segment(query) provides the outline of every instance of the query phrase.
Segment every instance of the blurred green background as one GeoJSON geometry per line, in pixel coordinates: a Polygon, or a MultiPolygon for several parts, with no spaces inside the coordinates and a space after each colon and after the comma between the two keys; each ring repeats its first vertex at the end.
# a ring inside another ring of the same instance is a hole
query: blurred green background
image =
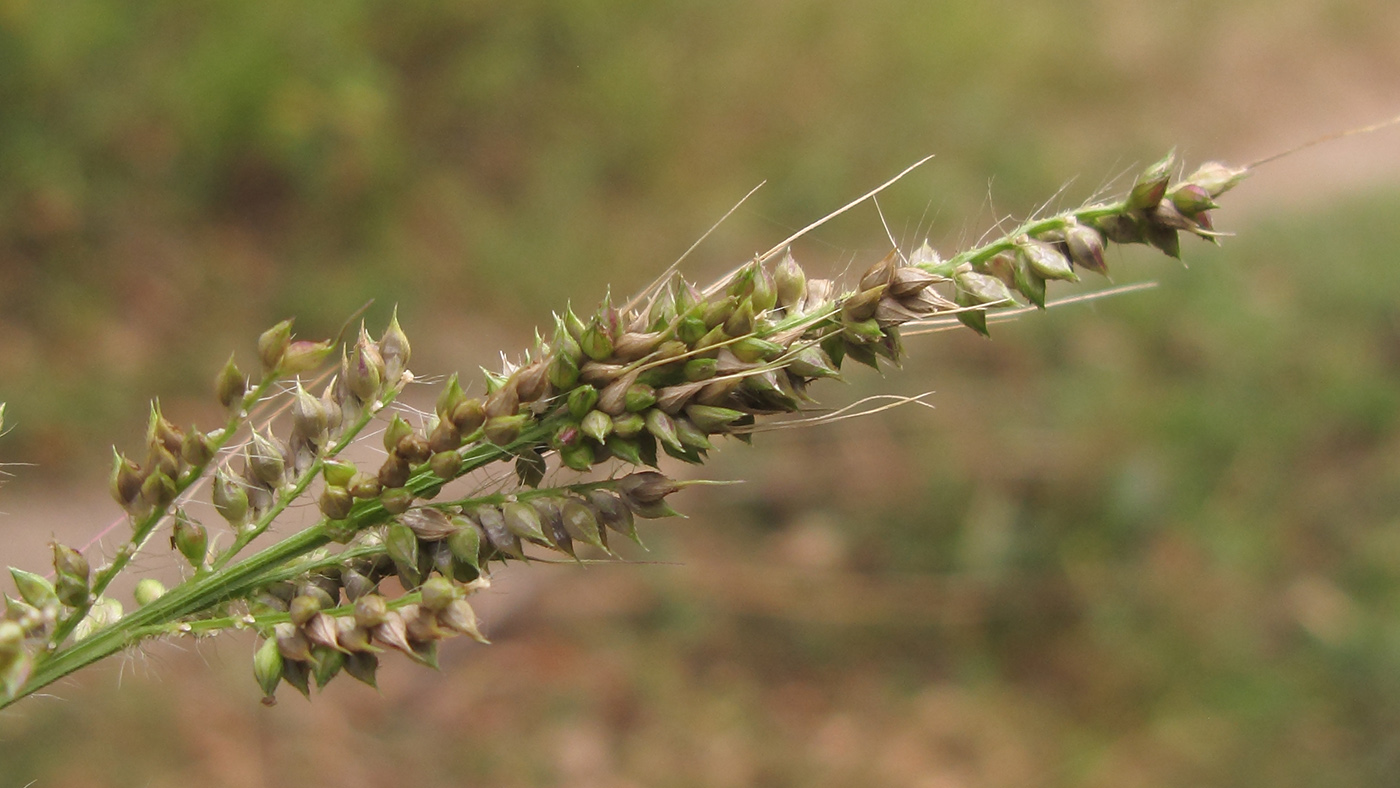
{"type": "MultiPolygon", "coordinates": [[[[877,392],[933,392],[934,411],[911,407],[832,426],[769,435],[719,454],[703,475],[748,483],[681,495],[690,519],[649,527],[650,564],[501,571],[482,608],[493,647],[453,643],[440,674],[391,662],[378,693],[338,681],[310,705],[289,694],[271,711],[258,706],[246,640],[158,645],[104,665],[0,715],[0,783],[37,786],[548,785],[607,786],[1385,786],[1400,772],[1400,230],[1400,133],[1381,131],[1269,164],[1231,196],[1216,222],[1240,237],[1186,248],[1187,269],[1139,249],[1111,255],[1115,283],[1157,279],[1158,289],[1018,319],[985,342],[962,330],[910,340],[907,369],[819,391],[834,406],[877,392]]],[[[138,442],[152,395],[180,422],[215,423],[208,382],[232,348],[248,360],[256,331],[290,314],[305,337],[330,334],[367,299],[375,326],[397,302],[421,375],[471,369],[524,346],[553,309],[639,289],[760,180],[768,182],[686,264],[697,279],[717,274],[932,152],[937,157],[880,198],[895,240],[956,251],[1005,217],[1075,203],[1175,144],[1188,160],[1250,161],[1314,136],[1390,116],[1400,104],[1400,7],[1372,2],[811,2],[213,3],[0,0],[0,400],[10,403],[0,461],[21,464],[3,490],[0,561],[38,568],[51,534],[79,544],[116,514],[104,491],[108,447],[138,442]]],[[[793,250],[813,275],[863,268],[889,250],[879,214],[867,206],[807,237],[793,250]]]]}

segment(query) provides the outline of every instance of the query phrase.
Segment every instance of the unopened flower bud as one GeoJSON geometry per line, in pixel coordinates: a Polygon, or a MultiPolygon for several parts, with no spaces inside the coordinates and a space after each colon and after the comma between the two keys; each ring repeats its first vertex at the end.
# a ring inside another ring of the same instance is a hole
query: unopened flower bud
{"type": "Polygon", "coordinates": [[[482,506],[472,512],[472,516],[481,527],[489,542],[498,552],[511,557],[520,558],[524,557],[519,537],[508,529],[503,513],[497,508],[492,506],[482,506]]]}
{"type": "Polygon", "coordinates": [[[328,425],[328,413],[322,401],[309,393],[298,383],[290,409],[293,422],[293,434],[315,444],[319,444],[324,440],[328,425]]]}
{"type": "Polygon", "coordinates": [[[580,372],[577,360],[570,356],[560,352],[553,357],[548,368],[549,381],[557,390],[564,391],[573,388],[579,380],[580,372]]]}
{"type": "Polygon", "coordinates": [[[577,499],[569,498],[560,506],[560,513],[564,528],[571,538],[596,547],[607,552],[608,548],[601,535],[595,513],[588,505],[577,499]]]}
{"type": "Polygon", "coordinates": [[[298,595],[290,601],[288,611],[292,623],[299,627],[304,625],[322,610],[322,601],[315,596],[309,595],[298,595]]]}
{"type": "Polygon", "coordinates": [[[383,488],[379,495],[380,504],[388,514],[400,514],[410,509],[416,498],[412,491],[404,487],[383,488]]]}
{"type": "Polygon", "coordinates": [[[896,267],[891,277],[887,293],[897,299],[906,299],[921,293],[934,284],[942,280],[942,278],[914,265],[896,267]]]}
{"type": "Polygon", "coordinates": [[[573,444],[562,446],[559,450],[561,462],[570,469],[581,472],[589,470],[595,462],[596,456],[593,444],[581,441],[573,444]]]}
{"type": "Polygon", "coordinates": [[[614,348],[613,340],[607,329],[597,317],[588,325],[578,339],[580,347],[586,356],[597,361],[604,361],[612,356],[614,348]]]}
{"type": "Polygon", "coordinates": [[[265,697],[263,701],[265,705],[271,705],[276,702],[274,698],[276,689],[282,678],[284,661],[275,637],[264,640],[255,654],[254,661],[254,676],[265,697]]]}
{"type": "Polygon", "coordinates": [[[246,377],[237,366],[231,354],[228,361],[216,378],[215,387],[216,396],[221,405],[227,409],[242,408],[243,398],[248,386],[246,377]]]}
{"type": "Polygon", "coordinates": [[[426,462],[433,452],[427,440],[421,434],[413,433],[401,439],[393,452],[404,459],[411,465],[416,465],[426,462]]]}
{"type": "Polygon", "coordinates": [[[681,489],[681,485],[660,473],[652,471],[641,471],[618,479],[617,489],[626,496],[641,503],[648,503],[658,501],[681,489]]]}
{"type": "Polygon", "coordinates": [[[639,543],[632,511],[615,493],[600,489],[585,492],[586,498],[603,525],[639,543]]]}
{"type": "Polygon", "coordinates": [[[110,476],[110,492],[119,505],[129,510],[139,497],[144,479],[138,466],[114,449],[113,464],[110,476]]]}
{"type": "Polygon", "coordinates": [[[477,524],[465,517],[460,516],[452,518],[453,524],[458,527],[447,537],[446,545],[454,558],[469,565],[475,570],[479,571],[480,567],[479,561],[481,533],[477,524]]]}
{"type": "MultiPolygon", "coordinates": [[[[499,416],[514,415],[520,411],[520,399],[513,379],[507,378],[488,395],[484,404],[484,412],[488,421],[492,418],[499,416]]],[[[488,384],[492,376],[488,372],[488,384]]]]}
{"type": "Polygon", "coordinates": [[[386,553],[389,557],[400,569],[401,577],[405,567],[411,568],[414,578],[405,578],[406,584],[417,585],[417,567],[419,555],[419,547],[418,538],[412,529],[404,522],[396,520],[388,525],[385,535],[384,542],[386,553]]]}
{"type": "Polygon", "coordinates": [[[426,581],[420,589],[421,605],[423,609],[436,613],[441,611],[456,600],[462,598],[462,590],[445,577],[436,576],[426,581]]]}
{"type": "Polygon", "coordinates": [[[376,476],[358,471],[346,488],[354,498],[362,500],[379,497],[382,487],[376,476]]]}
{"type": "Polygon", "coordinates": [[[399,415],[395,414],[383,434],[383,443],[386,451],[392,453],[396,450],[399,442],[413,433],[412,427],[403,419],[399,415]]]}
{"type": "Polygon", "coordinates": [[[777,305],[789,309],[799,306],[804,300],[807,294],[807,282],[805,273],[793,257],[789,248],[785,252],[774,273],[774,280],[777,305]]]}
{"type": "Polygon", "coordinates": [[[217,511],[232,526],[236,528],[247,522],[249,510],[249,501],[248,496],[242,485],[231,478],[223,468],[218,468],[215,472],[212,488],[211,497],[217,511]]]}
{"type": "Polygon", "coordinates": [[[175,514],[171,538],[171,547],[176,550],[197,569],[203,566],[207,556],[208,544],[207,530],[200,524],[191,520],[181,508],[175,514]]]}
{"type": "Polygon", "coordinates": [[[685,409],[686,418],[707,434],[721,432],[745,416],[744,412],[728,408],[697,404],[690,404],[685,409]]]}
{"type": "Polygon", "coordinates": [[[311,659],[310,645],[304,635],[294,623],[281,623],[274,626],[274,637],[277,645],[277,649],[285,660],[304,661],[311,659]]]}
{"type": "Polygon", "coordinates": [[[1202,185],[1189,182],[1183,182],[1172,188],[1167,194],[1167,198],[1181,214],[1189,216],[1220,207],[1213,200],[1209,191],[1202,185]]]}
{"type": "Polygon", "coordinates": [[[612,430],[615,435],[624,438],[634,438],[645,430],[645,418],[639,413],[626,413],[612,419],[612,430]]]}
{"type": "Polygon", "coordinates": [[[729,337],[738,337],[746,335],[753,331],[756,311],[751,299],[744,299],[729,315],[722,324],[723,333],[729,337]]]}
{"type": "Polygon", "coordinates": [[[162,509],[170,504],[174,499],[177,493],[177,488],[174,479],[164,472],[155,472],[146,477],[141,489],[141,499],[152,507],[162,509]]]}
{"type": "Polygon", "coordinates": [[[385,621],[389,612],[385,598],[377,594],[367,594],[354,601],[354,619],[358,626],[365,629],[371,629],[385,621]]]}
{"type": "Polygon", "coordinates": [[[747,363],[752,363],[770,360],[777,357],[783,353],[785,348],[777,343],[754,336],[742,336],[727,348],[738,360],[747,363]]]}
{"type": "Polygon", "coordinates": [[[1104,241],[1098,230],[1076,222],[1065,229],[1065,244],[1071,260],[1075,265],[1102,275],[1107,275],[1107,268],[1104,259],[1104,241]]]}
{"type": "Polygon", "coordinates": [[[693,358],[686,361],[683,368],[683,375],[688,382],[696,382],[706,380],[714,376],[717,370],[717,360],[712,358],[693,358]]]}
{"type": "Polygon", "coordinates": [[[406,623],[401,611],[389,611],[383,622],[370,630],[373,639],[416,659],[417,657],[408,638],[406,623]]]}
{"type": "Polygon", "coordinates": [[[390,488],[401,487],[406,484],[411,475],[411,466],[406,458],[396,454],[390,454],[378,470],[378,481],[383,487],[390,488]]]}
{"type": "Polygon", "coordinates": [[[376,344],[370,340],[363,327],[356,345],[343,364],[341,375],[351,393],[362,402],[371,402],[379,397],[384,381],[385,363],[376,344]]]}
{"type": "Polygon", "coordinates": [[[331,520],[342,520],[347,518],[352,511],[354,499],[347,488],[327,485],[317,500],[318,508],[324,516],[331,520]]]}
{"type": "Polygon", "coordinates": [[[593,410],[588,413],[580,423],[578,430],[602,444],[613,429],[613,418],[601,410],[593,410]]]}
{"type": "Polygon", "coordinates": [[[527,414],[506,416],[499,416],[489,419],[483,427],[484,435],[488,441],[498,446],[504,446],[513,442],[519,437],[523,427],[531,421],[531,417],[527,414]]]}
{"type": "Polygon", "coordinates": [[[167,453],[177,458],[181,452],[184,436],[181,430],[163,416],[158,402],[153,402],[149,418],[146,439],[148,446],[153,448],[159,446],[167,453]]]}
{"type": "Polygon", "coordinates": [[[53,584],[42,576],[12,567],[9,570],[22,599],[31,606],[37,609],[42,610],[57,601],[57,595],[53,584]]]}
{"type": "Polygon", "coordinates": [[[1038,274],[1031,266],[1026,256],[1018,254],[1013,267],[1013,281],[1017,291],[1023,294],[1034,305],[1039,308],[1045,308],[1046,286],[1045,279],[1038,274]]]}
{"type": "Polygon", "coordinates": [[[518,537],[542,544],[548,544],[548,540],[543,532],[540,517],[536,510],[529,504],[517,501],[511,501],[502,505],[501,510],[507,529],[518,537]]]}
{"type": "Polygon", "coordinates": [[[983,305],[994,304],[1013,304],[1014,300],[1005,283],[995,277],[967,270],[955,273],[954,280],[958,293],[966,295],[973,304],[983,305]]]}
{"type": "Polygon", "coordinates": [[[1160,160],[1147,168],[1137,179],[1125,203],[1129,210],[1142,211],[1150,209],[1158,205],[1163,198],[1175,163],[1175,151],[1173,150],[1160,160]]]}
{"type": "Polygon", "coordinates": [[[549,366],[541,361],[536,361],[516,371],[513,376],[516,391],[520,402],[525,403],[535,402],[548,394],[550,386],[550,375],[549,366]]]}
{"type": "Polygon", "coordinates": [[[213,458],[215,449],[214,444],[214,439],[209,435],[192,427],[189,431],[185,432],[180,452],[181,459],[190,467],[201,468],[213,458]]]}
{"type": "Polygon", "coordinates": [[[645,413],[646,430],[664,444],[678,450],[682,449],[677,436],[673,419],[659,408],[653,408],[645,413]]]}
{"type": "Polygon", "coordinates": [[[1078,276],[1074,272],[1068,259],[1053,245],[1044,241],[1032,238],[1023,240],[1017,244],[1018,254],[1023,257],[1026,263],[1033,272],[1043,279],[1052,280],[1078,281],[1078,276]]]}
{"type": "Polygon", "coordinates": [[[164,474],[173,478],[179,474],[180,462],[178,457],[167,449],[163,443],[156,441],[150,445],[146,462],[147,478],[150,474],[159,473],[164,474]]]}
{"type": "Polygon", "coordinates": [[[886,289],[883,284],[851,295],[843,300],[841,310],[843,322],[857,323],[867,320],[874,316],[877,307],[880,300],[884,295],[886,289]]]}
{"type": "Polygon", "coordinates": [[[441,421],[450,421],[457,406],[464,402],[467,398],[459,382],[457,373],[453,373],[450,377],[437,398],[435,405],[435,411],[441,421]]]}
{"type": "Polygon", "coordinates": [[[270,375],[278,370],[291,340],[292,319],[287,319],[276,324],[262,333],[259,337],[257,343],[257,348],[264,375],[270,375]]]}
{"type": "Polygon", "coordinates": [[[1184,180],[1200,186],[1212,197],[1217,197],[1235,186],[1251,172],[1246,168],[1233,168],[1218,162],[1206,162],[1184,180]]]}
{"type": "Polygon", "coordinates": [[[88,597],[90,569],[88,561],[74,549],[55,542],[51,544],[53,552],[53,564],[56,574],[56,594],[60,602],[70,607],[76,607],[86,602],[88,597]]]}
{"type": "Polygon", "coordinates": [[[442,627],[468,636],[482,644],[490,643],[479,630],[477,617],[467,601],[463,599],[454,599],[437,614],[437,621],[442,627]]]}
{"type": "Polygon", "coordinates": [[[147,577],[137,582],[133,594],[138,606],[146,606],[163,596],[166,590],[163,584],[155,578],[147,577]]]}
{"type": "Polygon", "coordinates": [[[750,296],[750,300],[755,314],[761,314],[770,310],[776,306],[778,297],[775,283],[773,278],[766,269],[756,263],[750,296]]]}
{"type": "Polygon", "coordinates": [[[277,372],[284,376],[296,375],[316,369],[324,363],[334,349],[336,343],[332,340],[296,340],[288,343],[277,372]]]}
{"type": "Polygon", "coordinates": [[[685,418],[674,418],[678,438],[683,446],[692,449],[702,452],[711,451],[714,447],[708,439],[706,433],[702,431],[694,424],[685,418]]]}
{"type": "Polygon", "coordinates": [[[274,439],[254,430],[250,441],[245,450],[246,465],[252,477],[268,488],[277,489],[285,482],[286,466],[284,451],[274,439]]]}
{"type": "Polygon", "coordinates": [[[569,394],[567,400],[568,411],[575,420],[582,420],[590,411],[594,409],[599,400],[599,391],[590,385],[583,385],[572,390],[569,394]]]}
{"type": "Polygon", "coordinates": [[[436,509],[420,508],[411,509],[399,516],[398,521],[408,527],[418,539],[427,542],[441,541],[451,535],[457,528],[444,513],[436,509]]]}
{"type": "Polygon", "coordinates": [[[392,385],[400,379],[408,368],[411,350],[410,343],[397,318],[397,306],[392,314],[390,323],[377,346],[384,364],[384,380],[392,385]]]}
{"type": "Polygon", "coordinates": [[[859,281],[859,290],[863,291],[878,288],[882,288],[888,284],[899,259],[898,250],[893,250],[872,266],[864,273],[859,281]]]}
{"type": "Polygon", "coordinates": [[[428,465],[431,471],[442,480],[450,481],[456,478],[461,473],[462,456],[456,451],[439,451],[429,458],[428,465]]]}
{"type": "Polygon", "coordinates": [[[469,436],[481,428],[486,419],[483,403],[477,398],[469,398],[460,403],[454,408],[451,418],[452,422],[462,436],[469,436]]]}

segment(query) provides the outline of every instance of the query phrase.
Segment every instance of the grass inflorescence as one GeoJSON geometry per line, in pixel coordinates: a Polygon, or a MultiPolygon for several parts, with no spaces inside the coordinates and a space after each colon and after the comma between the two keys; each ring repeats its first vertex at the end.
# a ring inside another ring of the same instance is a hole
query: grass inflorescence
{"type": "Polygon", "coordinates": [[[1125,196],[1026,222],[1004,236],[943,259],[927,242],[910,252],[891,251],[847,286],[807,274],[784,245],[703,288],[672,273],[624,305],[605,303],[583,315],[567,308],[519,362],[484,374],[482,394],[471,395],[456,374],[443,383],[432,414],[414,423],[390,407],[410,381],[411,343],[395,317],[377,339],[362,328],[353,342],[295,340],[290,320],[269,328],[257,341],[260,375],[253,383],[231,358],[216,377],[215,391],[229,418],[217,430],[180,429],[153,406],[142,455],[115,454],[110,489],[130,525],[130,537],[95,571],[82,552],[54,543],[53,579],[12,567],[18,598],[8,596],[0,631],[0,707],[21,699],[84,666],[152,638],[252,628],[264,638],[254,657],[254,674],[269,703],[283,682],[306,694],[343,673],[373,685],[380,658],[391,650],[433,666],[439,642],[461,634],[485,642],[467,598],[488,584],[492,563],[547,558],[582,561],[615,556],[613,539],[638,539],[637,520],[674,516],[667,497],[688,485],[660,471],[662,456],[699,466],[724,436],[747,441],[762,419],[810,410],[812,383],[841,376],[850,361],[876,368],[902,360],[902,331],[954,318],[986,335],[989,315],[1029,305],[1044,308],[1048,284],[1106,272],[1105,246],[1144,242],[1176,258],[1182,232],[1215,240],[1210,210],[1248,171],[1211,163],[1174,182],[1177,163],[1170,155],[1140,173],[1125,196]],[[186,580],[167,590],[151,577],[138,582],[132,612],[104,592],[157,533],[167,532],[171,550],[190,567],[186,580]],[[253,542],[305,497],[315,500],[320,519],[250,555],[253,542]],[[218,539],[186,506],[204,486],[230,537],[218,539]],[[383,459],[368,464],[350,459],[348,449],[368,440],[370,424],[382,425],[383,459]],[[477,470],[508,462],[508,480],[482,484],[477,470]],[[285,412],[281,419],[255,423],[252,413],[285,412]],[[329,366],[318,394],[309,380],[329,366]]]}

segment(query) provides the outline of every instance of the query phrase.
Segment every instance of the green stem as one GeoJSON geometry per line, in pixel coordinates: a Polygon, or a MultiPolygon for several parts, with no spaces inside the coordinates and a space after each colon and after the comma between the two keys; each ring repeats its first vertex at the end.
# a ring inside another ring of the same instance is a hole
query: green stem
{"type": "Polygon", "coordinates": [[[220,603],[243,595],[259,584],[261,574],[270,567],[280,566],[329,542],[321,524],[295,534],[227,568],[210,574],[199,580],[181,584],[154,602],[131,613],[115,624],[53,655],[37,666],[28,681],[12,699],[0,698],[0,709],[78,670],[138,642],[144,631],[194,614],[220,603]]]}
{"type": "Polygon", "coordinates": [[[999,253],[1014,248],[1017,239],[1024,235],[1036,235],[1050,231],[1064,229],[1073,219],[1081,223],[1087,223],[1099,218],[1123,213],[1127,209],[1122,201],[1111,204],[1097,204],[1065,212],[1051,217],[1026,222],[1011,232],[992,242],[960,253],[935,266],[924,266],[929,272],[951,277],[954,270],[964,262],[969,262],[976,266],[999,253]]]}

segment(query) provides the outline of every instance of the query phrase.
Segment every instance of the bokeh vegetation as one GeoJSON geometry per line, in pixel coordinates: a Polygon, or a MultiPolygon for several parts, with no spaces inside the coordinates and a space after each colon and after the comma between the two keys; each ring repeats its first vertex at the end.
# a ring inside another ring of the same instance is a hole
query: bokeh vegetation
{"type": "MultiPolygon", "coordinates": [[[[1265,172],[1240,188],[1260,195],[1222,250],[1188,246],[1186,271],[1132,253],[1111,261],[1118,280],[1158,278],[1158,290],[1024,318],[983,341],[964,331],[912,339],[908,370],[820,392],[837,405],[867,393],[936,391],[934,412],[911,408],[822,429],[775,433],[722,453],[706,475],[750,482],[682,500],[692,520],[651,529],[652,565],[505,572],[489,648],[455,646],[440,675],[406,667],[384,678],[382,696],[340,683],[314,702],[258,708],[243,642],[134,658],[0,718],[0,773],[44,785],[376,785],[414,778],[424,785],[1388,785],[1400,759],[1400,401],[1396,187],[1367,185],[1337,196],[1265,172]]],[[[1328,92],[1396,69],[1397,11],[1362,2],[1186,3],[1143,10],[1115,3],[556,2],[429,4],[42,3],[2,0],[0,7],[0,394],[16,427],[0,445],[4,461],[33,462],[3,493],[22,497],[37,478],[101,497],[108,445],[136,440],[146,397],[160,395],[169,414],[212,423],[207,382],[232,347],[248,354],[255,331],[291,313],[307,336],[329,332],[369,297],[379,318],[397,301],[424,374],[466,369],[522,346],[553,308],[639,287],[760,179],[771,181],[697,253],[691,272],[718,272],[930,152],[939,157],[881,200],[895,238],[953,249],[1006,213],[1026,215],[1076,173],[1061,202],[1085,198],[1099,182],[1178,143],[1191,160],[1268,154],[1283,107],[1309,105],[1326,131],[1328,92]]],[[[879,218],[868,209],[821,231],[795,251],[808,270],[862,268],[888,250],[879,218]]],[[[5,518],[6,545],[41,544],[55,523],[5,518]]]]}

